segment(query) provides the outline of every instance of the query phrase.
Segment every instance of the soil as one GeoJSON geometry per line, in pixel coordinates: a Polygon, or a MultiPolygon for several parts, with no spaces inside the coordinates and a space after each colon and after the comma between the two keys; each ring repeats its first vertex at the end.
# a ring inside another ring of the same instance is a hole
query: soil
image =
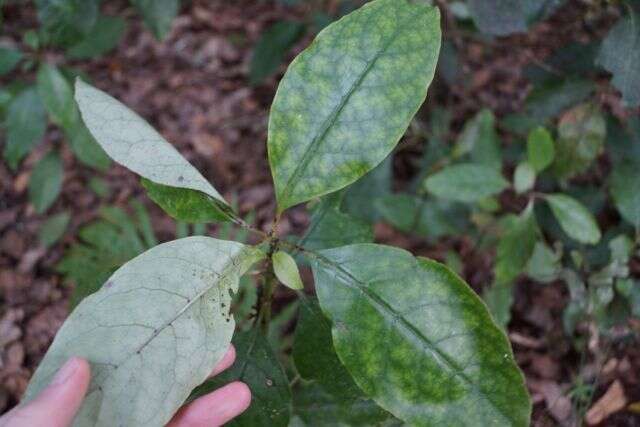
{"type": "MultiPolygon", "coordinates": [[[[162,43],[155,40],[124,1],[104,1],[105,12],[128,17],[128,31],[116,50],[98,60],[71,63],[91,77],[92,83],[115,96],[143,116],[184,154],[230,200],[235,200],[241,213],[256,212],[255,224],[267,232],[276,209],[265,147],[268,110],[285,67],[276,75],[255,88],[248,84],[248,67],[253,47],[265,27],[280,19],[306,19],[308,6],[288,7],[276,2],[253,0],[193,0],[185,3],[170,35],[162,43]]],[[[0,162],[0,414],[17,404],[31,375],[69,311],[70,287],[54,269],[66,249],[76,241],[78,228],[95,218],[104,202],[123,206],[134,197],[148,206],[159,235],[171,236],[171,225],[161,211],[146,199],[137,178],[124,168],[115,165],[102,175],[111,190],[107,200],[98,198],[88,187],[88,180],[97,173],[79,164],[63,142],[61,133],[52,127],[47,133],[46,141],[27,157],[16,174],[0,162]],[[38,215],[28,201],[27,182],[34,164],[53,145],[62,147],[66,175],[62,195],[46,215],[64,211],[72,212],[71,225],[63,239],[47,250],[38,243],[37,231],[47,216],[38,215]]],[[[598,382],[592,405],[619,379],[629,403],[640,401],[640,347],[624,340],[611,347],[590,342],[588,354],[578,352],[562,334],[561,312],[568,298],[564,284],[540,285],[523,280],[517,287],[509,334],[519,364],[524,371],[534,403],[533,425],[570,425],[571,402],[563,397],[578,378],[598,382]]],[[[466,34],[445,14],[445,30],[460,52],[461,83],[448,85],[441,80],[434,83],[429,100],[417,117],[427,122],[431,105],[445,105],[453,112],[455,132],[474,113],[485,106],[502,115],[519,110],[531,87],[523,73],[525,65],[542,62],[556,49],[572,41],[601,37],[616,16],[606,13],[587,19],[588,5],[575,0],[535,26],[530,33],[488,41],[466,34]]],[[[416,253],[443,261],[448,250],[455,250],[465,262],[463,275],[479,293],[490,280],[494,254],[478,251],[468,237],[447,238],[432,244],[380,224],[376,228],[376,241],[403,247],[416,253]]],[[[422,152],[422,144],[407,140],[401,143],[394,161],[394,187],[403,189],[416,173],[415,165],[422,152]]],[[[38,22],[32,7],[6,5],[2,39],[17,41],[24,28],[35,28],[38,22]]],[[[307,210],[300,206],[285,215],[280,226],[281,234],[302,233],[308,222],[307,210]]],[[[604,107],[620,117],[627,114],[610,88],[604,83],[597,97],[604,107]]],[[[623,410],[605,419],[602,425],[640,425],[640,415],[623,410]]],[[[288,55],[286,63],[312,39],[310,33],[288,55]]],[[[62,62],[62,54],[49,53],[51,62],[62,62]]],[[[19,77],[30,81],[34,76],[24,73],[19,77]]],[[[15,75],[4,77],[0,83],[10,81],[15,75]]],[[[640,322],[630,325],[640,331],[640,322]]],[[[281,295],[283,302],[291,296],[281,295]]]]}

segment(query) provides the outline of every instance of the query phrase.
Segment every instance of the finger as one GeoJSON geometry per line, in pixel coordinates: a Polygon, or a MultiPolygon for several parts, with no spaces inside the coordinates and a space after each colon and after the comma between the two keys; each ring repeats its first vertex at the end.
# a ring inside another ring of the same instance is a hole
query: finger
{"type": "Polygon", "coordinates": [[[234,346],[230,345],[229,349],[227,351],[220,362],[218,364],[213,370],[210,377],[217,375],[230,367],[234,363],[236,356],[236,352],[234,346]]]}
{"type": "Polygon", "coordinates": [[[88,362],[83,359],[74,357],[69,360],[57,373],[49,385],[34,400],[23,406],[19,406],[9,413],[0,425],[6,427],[47,426],[56,427],[66,427],[70,425],[83,400],[90,381],[90,368],[88,362]]]}
{"type": "Polygon", "coordinates": [[[233,382],[215,391],[197,399],[179,410],[167,427],[214,427],[221,426],[240,414],[249,407],[251,400],[251,394],[249,389],[243,382],[233,382]]]}

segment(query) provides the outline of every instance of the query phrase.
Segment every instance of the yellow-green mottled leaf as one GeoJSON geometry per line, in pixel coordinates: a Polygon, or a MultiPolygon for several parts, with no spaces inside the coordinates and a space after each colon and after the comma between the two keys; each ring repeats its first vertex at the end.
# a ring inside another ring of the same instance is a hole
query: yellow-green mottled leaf
{"type": "Polygon", "coordinates": [[[323,30],[312,44],[292,62],[277,91],[270,115],[268,142],[269,159],[274,180],[279,211],[311,199],[340,189],[354,182],[385,159],[398,142],[424,99],[433,76],[440,46],[439,10],[422,2],[405,0],[374,0],[323,30]]]}
{"type": "Polygon", "coordinates": [[[191,237],[159,245],[128,262],[113,274],[99,291],[83,300],[65,322],[35,373],[27,389],[24,402],[31,401],[51,380],[56,371],[72,356],[84,357],[91,365],[91,384],[73,426],[164,426],[196,386],[202,383],[210,374],[212,369],[227,351],[236,324],[229,312],[232,292],[237,290],[239,277],[255,262],[264,257],[260,250],[242,244],[205,237],[191,237]]]}
{"type": "Polygon", "coordinates": [[[296,290],[303,289],[303,285],[298,268],[295,261],[292,256],[285,252],[281,251],[278,251],[273,254],[273,267],[276,276],[280,282],[291,289],[296,290]]]}
{"type": "Polygon", "coordinates": [[[321,308],[331,320],[334,346],[340,359],[361,389],[382,407],[410,425],[423,426],[459,425],[464,426],[528,426],[531,408],[522,374],[515,363],[507,338],[493,321],[486,307],[475,293],[457,276],[443,265],[427,259],[417,258],[400,249],[372,244],[360,244],[323,251],[319,256],[312,257],[315,282],[321,308]]]}

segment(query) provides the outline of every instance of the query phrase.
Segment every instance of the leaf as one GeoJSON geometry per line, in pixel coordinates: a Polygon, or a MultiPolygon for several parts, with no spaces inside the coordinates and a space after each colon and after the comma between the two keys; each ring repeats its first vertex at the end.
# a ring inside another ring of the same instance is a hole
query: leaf
{"type": "Polygon", "coordinates": [[[601,237],[601,233],[597,223],[589,211],[581,203],[569,196],[562,194],[552,194],[544,196],[554,215],[567,235],[578,242],[588,244],[597,244],[601,237]]]}
{"type": "Polygon", "coordinates": [[[596,158],[600,155],[603,150],[606,133],[606,123],[602,114],[596,106],[588,104],[584,104],[576,107],[566,113],[561,117],[558,128],[558,136],[554,166],[554,172],[562,179],[567,179],[587,170],[596,158]]]}
{"type": "Polygon", "coordinates": [[[337,398],[324,390],[321,386],[315,383],[307,383],[295,389],[293,394],[294,408],[294,413],[301,418],[305,426],[314,427],[351,427],[360,426],[365,427],[385,425],[381,423],[389,419],[396,420],[391,415],[385,412],[372,400],[362,397],[355,400],[346,400],[337,398]]]}
{"type": "Polygon", "coordinates": [[[64,174],[62,160],[57,152],[51,151],[40,160],[35,166],[32,172],[29,182],[29,199],[37,213],[43,213],[54,203],[61,191],[64,174]]]}
{"type": "Polygon", "coordinates": [[[77,121],[77,110],[74,101],[72,88],[59,70],[54,66],[43,63],[39,68],[37,76],[38,92],[46,109],[53,122],[67,128],[77,121]]]}
{"type": "Polygon", "coordinates": [[[273,266],[275,274],[279,281],[284,285],[294,290],[300,290],[304,288],[296,263],[292,256],[285,252],[281,251],[278,251],[273,254],[273,266]]]}
{"type": "Polygon", "coordinates": [[[74,154],[81,163],[100,171],[105,171],[111,166],[111,161],[100,145],[95,140],[78,115],[76,122],[71,125],[69,129],[65,131],[68,143],[74,154]]]}
{"type": "Polygon", "coordinates": [[[14,49],[0,46],[0,76],[7,74],[15,69],[15,68],[23,58],[23,55],[21,51],[14,49]]]}
{"type": "Polygon", "coordinates": [[[252,402],[248,409],[228,424],[231,427],[239,427],[243,426],[252,427],[286,427],[289,421],[291,409],[291,392],[289,388],[289,382],[275,354],[263,334],[257,328],[246,332],[237,332],[234,337],[233,342],[236,349],[236,361],[232,367],[221,374],[203,384],[195,390],[193,397],[201,396],[233,381],[241,381],[248,385],[252,394],[252,402]]]}
{"type": "Polygon", "coordinates": [[[72,59],[87,59],[104,55],[116,47],[126,29],[126,23],[124,19],[120,17],[99,15],[95,25],[90,34],[82,40],[70,47],[66,52],[66,56],[72,59]]]}
{"type": "Polygon", "coordinates": [[[508,187],[508,183],[504,178],[499,171],[492,167],[474,164],[460,164],[449,166],[430,176],[424,181],[423,188],[436,196],[446,199],[469,203],[478,201],[500,193],[508,187]]]}
{"type": "Polygon", "coordinates": [[[495,129],[495,117],[491,111],[487,109],[483,109],[470,120],[466,122],[453,150],[452,155],[455,159],[469,154],[472,163],[480,164],[500,169],[502,165],[502,157],[499,137],[495,129]]]}
{"type": "Polygon", "coordinates": [[[640,173],[637,163],[622,163],[613,168],[610,178],[610,192],[616,207],[620,214],[625,220],[636,228],[636,230],[640,230],[640,173]]]}
{"type": "Polygon", "coordinates": [[[48,248],[58,241],[64,234],[67,228],[71,218],[69,212],[62,212],[55,215],[46,220],[42,225],[38,233],[38,239],[41,245],[48,248]]]}
{"type": "Polygon", "coordinates": [[[361,244],[323,251],[312,259],[317,293],[322,310],[331,319],[333,341],[337,354],[360,388],[386,410],[411,425],[461,425],[473,420],[473,425],[528,425],[531,407],[522,376],[516,365],[506,336],[493,322],[486,307],[472,290],[458,277],[444,266],[433,261],[415,257],[401,249],[371,244],[361,244]]]}
{"type": "Polygon", "coordinates": [[[231,295],[237,288],[239,276],[264,255],[258,249],[232,242],[203,237],[192,237],[159,245],[132,260],[119,269],[98,292],[82,301],[63,325],[30,382],[23,402],[29,402],[46,386],[63,363],[71,356],[83,357],[91,363],[92,375],[89,391],[75,419],[75,425],[111,426],[116,425],[164,425],[184,402],[193,388],[204,381],[228,349],[235,324],[229,312],[231,295]]]}
{"type": "Polygon", "coordinates": [[[323,198],[319,204],[313,208],[309,226],[299,244],[311,250],[326,249],[356,243],[364,243],[373,241],[373,231],[372,226],[368,223],[343,212],[340,207],[343,199],[344,194],[340,193],[336,193],[323,198]]]}
{"type": "Polygon", "coordinates": [[[112,159],[145,178],[157,184],[199,191],[211,196],[223,216],[231,210],[222,197],[200,173],[180,155],[176,149],[159,135],[153,128],[135,113],[110,96],[78,79],[76,83],[76,98],[85,124],[96,140],[112,159]]]}
{"type": "Polygon", "coordinates": [[[637,77],[640,66],[640,15],[631,12],[627,17],[620,20],[609,32],[603,41],[596,62],[605,69],[613,74],[612,84],[622,92],[624,102],[630,107],[640,106],[640,82],[637,77]]]}
{"type": "Polygon", "coordinates": [[[527,146],[528,162],[534,169],[538,173],[542,171],[552,164],[555,156],[555,151],[554,142],[550,133],[543,127],[537,127],[529,133],[527,141],[527,146]]]}
{"type": "Polygon", "coordinates": [[[514,301],[513,288],[513,283],[508,282],[506,283],[495,283],[485,289],[482,295],[482,297],[497,324],[501,326],[505,330],[511,319],[511,309],[514,301]]]}
{"type": "Polygon", "coordinates": [[[468,227],[468,212],[465,206],[442,199],[428,199],[404,193],[396,193],[377,199],[375,205],[382,215],[384,220],[398,229],[407,233],[413,233],[434,238],[460,233],[468,227]]]}
{"type": "Polygon", "coordinates": [[[301,23],[292,21],[278,21],[267,29],[261,36],[256,45],[253,51],[249,69],[249,80],[252,85],[256,85],[260,83],[275,72],[282,63],[284,56],[287,52],[300,38],[304,33],[305,29],[305,25],[301,23]]]}
{"type": "Polygon", "coordinates": [[[336,191],[354,182],[385,159],[398,142],[425,98],[427,89],[433,77],[440,44],[439,10],[422,3],[405,0],[373,0],[358,10],[325,28],[311,45],[292,62],[280,84],[272,106],[269,124],[268,147],[270,165],[274,180],[279,212],[299,203],[336,191]]]}
{"type": "Polygon", "coordinates": [[[205,223],[229,220],[229,215],[233,215],[230,208],[225,206],[223,210],[231,213],[229,214],[224,214],[218,200],[200,191],[183,188],[171,187],[157,184],[142,177],[141,183],[147,191],[147,195],[166,212],[175,219],[189,223],[205,223]]]}
{"type": "Polygon", "coordinates": [[[30,87],[24,90],[12,100],[8,107],[5,125],[6,127],[6,141],[3,153],[5,159],[11,169],[16,170],[17,166],[24,156],[30,152],[33,147],[40,143],[45,134],[47,123],[46,113],[36,90],[30,87]]]}
{"type": "Polygon", "coordinates": [[[557,254],[544,243],[539,241],[536,244],[533,252],[527,264],[526,271],[527,276],[538,282],[549,283],[555,280],[559,277],[562,268],[561,261],[561,254],[557,254]]]}
{"type": "Polygon", "coordinates": [[[516,168],[514,172],[514,187],[517,193],[521,194],[525,193],[533,188],[535,184],[536,180],[536,170],[526,161],[519,164],[516,168]]]}
{"type": "Polygon", "coordinates": [[[68,46],[73,44],[90,32],[94,25],[99,14],[99,6],[100,0],[35,0],[38,13],[38,18],[42,26],[41,35],[45,35],[48,40],[57,45],[68,46]]]}
{"type": "Polygon", "coordinates": [[[180,4],[180,0],[130,0],[142,15],[145,23],[151,30],[155,37],[159,40],[164,39],[171,29],[171,25],[173,20],[178,14],[180,4]]]}
{"type": "Polygon", "coordinates": [[[529,205],[520,216],[510,216],[505,219],[506,224],[504,233],[501,237],[498,244],[495,272],[495,276],[497,284],[506,284],[512,282],[525,268],[533,253],[538,235],[538,229],[534,214],[532,205],[529,205]]]}
{"type": "MultiPolygon", "coordinates": [[[[388,156],[382,163],[346,189],[346,193],[343,202],[342,206],[345,212],[360,219],[370,222],[376,222],[381,218],[380,213],[372,207],[377,199],[386,195],[391,194],[392,170],[392,156],[388,156]]],[[[353,243],[363,243],[361,242],[350,242],[353,243]]]]}

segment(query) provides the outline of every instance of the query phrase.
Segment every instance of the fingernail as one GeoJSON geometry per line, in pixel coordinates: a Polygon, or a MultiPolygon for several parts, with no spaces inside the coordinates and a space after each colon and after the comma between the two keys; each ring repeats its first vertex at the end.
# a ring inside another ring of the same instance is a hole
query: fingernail
{"type": "Polygon", "coordinates": [[[63,366],[56,374],[49,386],[58,386],[64,384],[74,373],[77,369],[78,365],[78,361],[75,357],[68,360],[63,366]]]}

